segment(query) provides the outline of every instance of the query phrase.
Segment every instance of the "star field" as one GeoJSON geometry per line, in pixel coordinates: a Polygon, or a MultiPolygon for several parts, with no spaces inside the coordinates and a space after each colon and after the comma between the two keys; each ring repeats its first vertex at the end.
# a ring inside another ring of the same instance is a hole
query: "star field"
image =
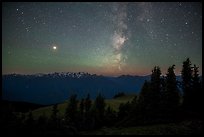
{"type": "Polygon", "coordinates": [[[80,71],[105,75],[115,76],[124,74],[137,75],[146,75],[151,73],[151,69],[156,65],[160,66],[163,74],[165,74],[169,65],[176,64],[176,74],[180,74],[182,63],[188,56],[194,65],[199,66],[200,73],[202,74],[202,7],[201,3],[191,2],[179,3],[181,2],[148,2],[116,3],[107,2],[109,3],[95,2],[89,3],[51,2],[47,3],[45,2],[35,3],[17,2],[8,3],[4,2],[2,5],[2,74],[17,73],[27,74],[38,73],[63,72],[76,72],[80,71]]]}

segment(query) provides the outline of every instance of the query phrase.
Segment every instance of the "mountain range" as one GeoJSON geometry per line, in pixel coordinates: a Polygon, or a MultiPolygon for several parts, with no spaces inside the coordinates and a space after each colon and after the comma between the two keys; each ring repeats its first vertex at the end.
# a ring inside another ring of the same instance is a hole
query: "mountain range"
{"type": "Polygon", "coordinates": [[[2,94],[3,100],[16,101],[21,101],[34,103],[46,105],[51,104],[62,102],[68,99],[69,96],[76,93],[78,98],[82,98],[86,97],[89,92],[91,98],[95,98],[100,92],[105,98],[112,98],[115,94],[119,92],[132,93],[137,93],[140,91],[143,84],[145,80],[150,80],[150,75],[146,76],[139,76],[123,75],[116,77],[111,77],[81,72],[75,73],[68,72],[64,73],[63,72],[59,73],[55,73],[45,74],[40,74],[42,73],[30,75],[13,74],[3,75],[2,78],[2,94]]]}

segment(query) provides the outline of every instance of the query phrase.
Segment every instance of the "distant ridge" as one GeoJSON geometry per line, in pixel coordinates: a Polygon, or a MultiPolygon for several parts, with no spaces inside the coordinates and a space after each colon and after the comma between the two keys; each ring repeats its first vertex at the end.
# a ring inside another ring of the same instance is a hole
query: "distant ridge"
{"type": "Polygon", "coordinates": [[[144,76],[139,76],[123,75],[116,77],[105,76],[101,75],[91,74],[83,72],[74,73],[70,72],[57,72],[53,73],[43,74],[41,73],[29,75],[15,74],[8,74],[2,76],[2,94],[3,100],[16,101],[20,101],[29,102],[33,103],[46,105],[63,102],[68,99],[71,94],[77,94],[77,98],[84,98],[89,92],[91,97],[91,98],[95,98],[100,92],[105,98],[112,98],[115,94],[119,92],[130,93],[139,93],[142,87],[145,80],[150,80],[150,75],[144,76]]]}
{"type": "Polygon", "coordinates": [[[142,77],[149,76],[151,75],[146,75],[142,76],[138,75],[128,75],[130,74],[115,76],[109,76],[103,75],[91,74],[87,72],[53,72],[51,73],[42,73],[26,74],[20,74],[14,73],[8,74],[4,74],[1,76],[51,76],[49,75],[58,76],[69,76],[73,77],[88,76],[95,76],[110,77],[135,77],[133,76],[142,77]]]}
{"type": "Polygon", "coordinates": [[[2,96],[4,100],[17,101],[22,101],[40,104],[46,105],[51,104],[62,102],[68,98],[72,94],[77,94],[78,98],[85,97],[90,92],[91,98],[95,98],[100,92],[105,98],[111,98],[117,93],[122,91],[128,93],[138,93],[140,90],[145,80],[149,80],[151,76],[136,76],[124,75],[116,77],[105,76],[93,74],[82,72],[75,73],[69,72],[62,72],[58,73],[56,72],[54,73],[43,74],[41,73],[28,75],[16,74],[8,74],[2,76],[2,89],[3,91],[2,96]]]}

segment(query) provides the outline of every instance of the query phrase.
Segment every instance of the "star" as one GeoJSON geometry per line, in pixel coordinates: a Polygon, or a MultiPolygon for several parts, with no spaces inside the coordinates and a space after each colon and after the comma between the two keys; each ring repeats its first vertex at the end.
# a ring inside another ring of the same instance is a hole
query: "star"
{"type": "Polygon", "coordinates": [[[78,27],[76,25],[72,25],[73,29],[74,28],[78,27]]]}
{"type": "Polygon", "coordinates": [[[31,31],[29,29],[32,27],[27,27],[25,28],[27,32],[31,31]]]}
{"type": "Polygon", "coordinates": [[[58,48],[55,46],[53,46],[53,50],[56,50],[58,48]]]}
{"type": "Polygon", "coordinates": [[[147,74],[151,66],[160,65],[164,68],[175,61],[175,57],[173,59],[169,56],[177,56],[179,60],[176,62],[177,70],[181,69],[182,65],[178,63],[183,61],[187,55],[202,66],[202,38],[202,6],[197,2],[187,3],[178,2],[166,3],[139,2],[137,3],[90,3],[86,4],[82,3],[54,3],[23,3],[3,4],[2,11],[2,40],[3,66],[3,73],[8,73],[14,70],[19,71],[27,70],[31,73],[44,71],[45,72],[68,71],[85,71],[98,74],[105,74],[105,71],[110,71],[108,75],[131,74],[147,74]],[[25,58],[25,53],[28,61],[26,63],[21,60],[25,58]],[[38,60],[32,58],[32,56],[38,56],[38,60]],[[19,51],[13,53],[9,56],[10,51],[19,51]],[[18,70],[14,66],[21,66],[18,70]],[[47,62],[47,65],[41,63],[40,62],[47,62]],[[49,56],[52,52],[55,56],[49,56]],[[39,62],[34,65],[33,62],[39,62]]]}
{"type": "Polygon", "coordinates": [[[182,3],[179,3],[179,6],[182,6],[182,3]]]}
{"type": "Polygon", "coordinates": [[[23,25],[25,24],[24,19],[22,19],[21,22],[23,25]]]}
{"type": "Polygon", "coordinates": [[[160,22],[163,23],[165,20],[163,17],[160,22]]]}

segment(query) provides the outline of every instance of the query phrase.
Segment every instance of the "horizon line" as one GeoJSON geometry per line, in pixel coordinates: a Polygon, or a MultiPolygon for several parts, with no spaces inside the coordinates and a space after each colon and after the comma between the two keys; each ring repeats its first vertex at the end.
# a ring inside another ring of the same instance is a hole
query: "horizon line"
{"type": "MultiPolygon", "coordinates": [[[[109,77],[113,77],[128,76],[150,76],[151,74],[152,73],[142,75],[134,74],[127,74],[113,75],[98,74],[86,72],[79,71],[77,72],[52,72],[44,73],[40,72],[34,73],[18,73],[14,72],[12,73],[8,73],[2,74],[2,76],[5,75],[10,75],[14,74],[19,75],[35,75],[40,74],[45,75],[57,73],[83,73],[93,75],[102,76],[109,77]]],[[[166,74],[161,74],[161,76],[166,76],[166,74]]],[[[176,76],[181,76],[181,74],[176,74],[176,76]]],[[[202,76],[202,74],[199,75],[202,76]]]]}
{"type": "Polygon", "coordinates": [[[151,75],[151,73],[149,74],[140,75],[138,74],[121,74],[117,75],[119,74],[114,75],[100,74],[93,73],[80,71],[76,72],[66,71],[68,72],[63,71],[61,72],[49,72],[45,73],[47,72],[43,72],[29,73],[19,73],[15,72],[9,73],[5,73],[3,74],[2,72],[2,76],[5,75],[10,75],[14,74],[19,75],[30,75],[45,74],[46,75],[47,74],[62,73],[87,73],[92,75],[96,75],[100,76],[100,75],[108,77],[114,77],[125,76],[129,76],[127,75],[132,76],[147,76],[151,75]]]}

